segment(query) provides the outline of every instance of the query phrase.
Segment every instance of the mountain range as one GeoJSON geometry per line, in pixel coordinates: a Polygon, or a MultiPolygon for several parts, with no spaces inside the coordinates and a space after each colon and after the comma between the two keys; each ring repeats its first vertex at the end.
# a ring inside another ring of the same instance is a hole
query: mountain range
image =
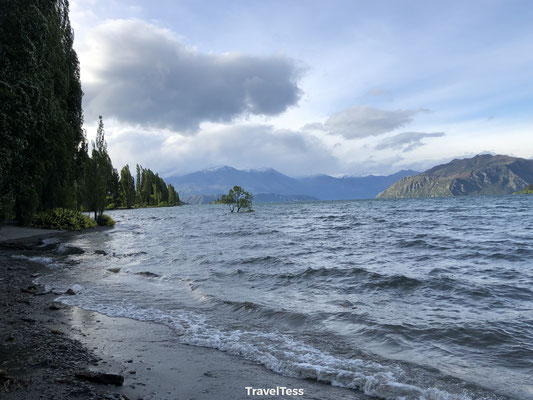
{"type": "Polygon", "coordinates": [[[379,194],[377,198],[403,198],[426,197],[445,197],[471,195],[484,195],[507,194],[519,191],[533,182],[533,160],[502,155],[481,154],[469,159],[456,159],[446,164],[436,166],[418,175],[404,177],[379,194]]]}
{"type": "Polygon", "coordinates": [[[379,193],[401,178],[419,173],[411,170],[404,170],[388,176],[344,177],[334,177],[326,175],[319,175],[295,179],[270,168],[262,169],[240,170],[227,166],[222,166],[179,176],[170,176],[165,178],[166,182],[170,183],[175,187],[183,201],[191,203],[208,203],[215,199],[219,194],[227,193],[230,188],[237,185],[254,194],[255,200],[259,202],[325,200],[340,200],[374,198],[379,193]]]}

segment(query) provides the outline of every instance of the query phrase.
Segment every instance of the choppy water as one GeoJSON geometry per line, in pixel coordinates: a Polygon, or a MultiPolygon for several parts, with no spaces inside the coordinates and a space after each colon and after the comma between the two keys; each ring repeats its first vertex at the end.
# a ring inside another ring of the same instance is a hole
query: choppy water
{"type": "Polygon", "coordinates": [[[285,375],[315,379],[359,390],[382,399],[493,399],[504,398],[533,399],[533,196],[489,197],[382,201],[322,202],[302,204],[256,204],[256,213],[230,214],[224,206],[191,206],[109,212],[118,221],[115,229],[82,235],[71,240],[70,245],[81,247],[88,252],[54,261],[41,282],[61,291],[76,284],[82,288],[78,296],[62,296],[63,302],[112,315],[163,323],[174,329],[179,342],[216,348],[262,363],[268,368],[285,375]],[[108,272],[108,268],[122,267],[119,273],[108,272]],[[108,255],[93,254],[94,250],[104,250],[108,255]]]}

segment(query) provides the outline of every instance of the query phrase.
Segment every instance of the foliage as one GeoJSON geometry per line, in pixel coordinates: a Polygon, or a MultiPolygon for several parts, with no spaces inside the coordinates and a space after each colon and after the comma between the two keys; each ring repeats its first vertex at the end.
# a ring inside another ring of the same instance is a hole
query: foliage
{"type": "Polygon", "coordinates": [[[134,179],[131,175],[128,164],[122,168],[120,175],[120,206],[128,209],[132,208],[135,202],[135,184],[134,179]]]}
{"type": "Polygon", "coordinates": [[[253,196],[251,193],[244,191],[244,189],[239,186],[235,186],[231,189],[230,189],[227,195],[222,195],[220,199],[220,203],[229,205],[230,211],[231,212],[244,210],[251,211],[253,196]]]}
{"type": "Polygon", "coordinates": [[[0,225],[4,223],[13,218],[14,203],[14,199],[12,193],[10,194],[0,195],[0,225]]]}
{"type": "Polygon", "coordinates": [[[143,207],[174,206],[181,203],[177,192],[171,184],[167,185],[163,179],[158,174],[154,174],[150,169],[145,169],[141,166],[137,165],[136,197],[135,202],[136,206],[143,207]]]}
{"type": "Polygon", "coordinates": [[[168,204],[171,205],[176,205],[180,204],[180,201],[179,196],[174,187],[172,186],[174,185],[169,184],[168,187],[168,204]]]}
{"type": "Polygon", "coordinates": [[[113,227],[115,224],[116,223],[109,215],[105,214],[101,214],[100,216],[99,214],[97,221],[96,221],[99,226],[104,226],[113,227]]]}
{"type": "Polygon", "coordinates": [[[529,185],[521,191],[521,194],[533,194],[533,184],[531,184],[529,185]]]}
{"type": "Polygon", "coordinates": [[[94,220],[78,211],[60,208],[56,208],[54,209],[34,214],[33,219],[33,226],[46,229],[55,229],[78,230],[87,229],[96,227],[96,223],[94,220]]]}
{"type": "Polygon", "coordinates": [[[76,208],[84,144],[83,121],[81,103],[82,95],[78,59],[73,47],[73,35],[68,16],[68,0],[2,0],[0,12],[0,201],[5,206],[10,200],[13,211],[20,222],[29,223],[35,211],[62,207],[76,208]]]}
{"type": "Polygon", "coordinates": [[[113,205],[120,204],[120,180],[118,170],[112,166],[110,158],[109,159],[109,166],[107,184],[106,208],[115,208],[113,205]]]}
{"type": "Polygon", "coordinates": [[[115,186],[119,186],[113,184],[113,180],[114,170],[109,156],[107,150],[107,145],[105,139],[105,133],[102,115],[100,116],[97,131],[96,140],[92,144],[92,151],[91,158],[87,160],[86,177],[86,205],[88,210],[93,211],[95,220],[102,215],[108,203],[113,202],[113,194],[111,190],[115,186]]]}
{"type": "MultiPolygon", "coordinates": [[[[174,189],[155,174],[138,166],[137,171],[137,189],[128,168],[121,177],[113,166],[107,151],[103,120],[100,116],[96,138],[89,155],[89,148],[83,128],[82,97],[79,62],[73,47],[74,35],[70,25],[68,0],[1,0],[0,7],[0,224],[14,217],[23,224],[32,222],[35,212],[59,208],[94,211],[95,220],[103,214],[104,209],[116,206],[158,206],[162,204],[176,205],[181,203],[174,189]]],[[[39,221],[43,220],[45,214],[40,214],[39,221]]]]}

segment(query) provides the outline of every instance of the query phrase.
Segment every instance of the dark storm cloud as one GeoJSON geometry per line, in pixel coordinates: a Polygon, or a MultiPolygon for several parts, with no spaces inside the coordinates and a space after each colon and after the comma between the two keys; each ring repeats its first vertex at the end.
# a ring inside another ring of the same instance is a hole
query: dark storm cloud
{"type": "Polygon", "coordinates": [[[375,147],[377,150],[390,149],[399,149],[405,152],[411,151],[416,148],[424,145],[425,144],[421,141],[425,138],[434,137],[441,137],[445,135],[443,132],[428,133],[418,132],[404,132],[384,139],[375,147]]]}
{"type": "Polygon", "coordinates": [[[170,32],[138,20],[115,20],[98,27],[88,41],[82,55],[86,114],[90,119],[100,114],[128,123],[190,132],[194,132],[201,122],[228,122],[239,116],[254,115],[275,115],[284,112],[288,107],[297,103],[301,93],[296,83],[301,71],[292,60],[281,56],[259,57],[236,54],[211,54],[201,53],[184,45],[170,32]]]}

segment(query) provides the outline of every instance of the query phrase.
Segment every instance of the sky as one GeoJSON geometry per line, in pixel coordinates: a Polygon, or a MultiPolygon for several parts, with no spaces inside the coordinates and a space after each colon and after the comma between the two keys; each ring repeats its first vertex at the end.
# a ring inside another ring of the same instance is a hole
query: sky
{"type": "Polygon", "coordinates": [[[85,126],[89,140],[94,138],[99,114],[103,116],[109,153],[116,168],[140,163],[164,176],[178,175],[226,164],[241,169],[273,168],[292,177],[324,174],[338,176],[387,175],[403,169],[424,170],[438,164],[483,153],[503,154],[533,158],[533,4],[530,0],[471,0],[467,1],[405,0],[280,0],[186,0],[70,0],[70,18],[75,34],[75,48],[80,60],[85,126]]]}

